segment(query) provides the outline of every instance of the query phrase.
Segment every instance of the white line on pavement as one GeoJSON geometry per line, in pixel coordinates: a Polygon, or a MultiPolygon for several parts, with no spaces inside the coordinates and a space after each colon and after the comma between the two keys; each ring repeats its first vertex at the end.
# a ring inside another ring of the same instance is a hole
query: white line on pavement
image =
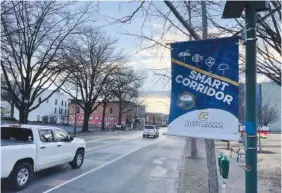
{"type": "Polygon", "coordinates": [[[48,193],[53,191],[65,185],[70,183],[71,182],[76,180],[86,175],[96,171],[117,161],[137,151],[141,149],[154,144],[166,138],[161,138],[163,139],[160,139],[146,146],[142,147],[139,148],[126,154],[119,157],[111,161],[106,163],[107,164],[102,165],[91,170],[82,174],[71,179],[67,181],[66,181],[63,183],[54,187],[43,192],[44,193],[48,193]]]}
{"type": "Polygon", "coordinates": [[[108,137],[106,138],[99,138],[92,140],[85,140],[87,144],[88,143],[92,143],[97,142],[108,139],[116,138],[118,137],[108,137]]]}
{"type": "Polygon", "coordinates": [[[105,147],[111,146],[121,143],[134,140],[139,138],[135,138],[133,139],[125,140],[113,143],[108,144],[95,147],[91,148],[87,148],[86,151],[87,152],[92,150],[99,149],[105,147]]]}
{"type": "MultiPolygon", "coordinates": [[[[130,137],[130,136],[125,136],[127,135],[123,136],[116,136],[109,137],[97,138],[93,140],[89,140],[83,139],[87,142],[85,143],[93,143],[105,140],[110,139],[117,138],[118,140],[119,137],[123,138],[126,137],[124,138],[129,137],[130,137]]],[[[133,135],[131,137],[133,137],[137,136],[137,134],[133,135]]],[[[138,136],[140,135],[138,132],[138,136]]]]}

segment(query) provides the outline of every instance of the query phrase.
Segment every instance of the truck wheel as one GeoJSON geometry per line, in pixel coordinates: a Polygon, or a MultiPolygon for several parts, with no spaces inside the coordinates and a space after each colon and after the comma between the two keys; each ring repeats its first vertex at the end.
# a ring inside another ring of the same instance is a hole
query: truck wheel
{"type": "Polygon", "coordinates": [[[76,153],[76,154],[73,160],[70,164],[73,169],[77,169],[81,167],[83,163],[84,159],[84,151],[82,150],[78,150],[76,153]]]}
{"type": "Polygon", "coordinates": [[[8,181],[9,179],[9,184],[11,188],[12,189],[16,191],[22,190],[23,189],[28,186],[29,183],[32,176],[33,171],[32,166],[28,163],[24,162],[24,163],[17,164],[14,168],[10,175],[8,181]]]}
{"type": "Polygon", "coordinates": [[[143,139],[144,138],[147,136],[143,135],[143,139]]]}

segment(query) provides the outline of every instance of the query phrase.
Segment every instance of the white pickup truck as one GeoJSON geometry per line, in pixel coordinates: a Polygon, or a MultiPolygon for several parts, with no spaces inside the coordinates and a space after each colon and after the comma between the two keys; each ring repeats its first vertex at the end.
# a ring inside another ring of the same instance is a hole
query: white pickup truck
{"type": "Polygon", "coordinates": [[[49,168],[64,163],[69,163],[74,168],[80,168],[83,163],[86,145],[85,140],[71,137],[62,129],[55,127],[31,125],[1,125],[1,179],[7,178],[10,184],[10,187],[15,190],[20,190],[24,188],[28,185],[33,173],[43,169],[49,168]]]}

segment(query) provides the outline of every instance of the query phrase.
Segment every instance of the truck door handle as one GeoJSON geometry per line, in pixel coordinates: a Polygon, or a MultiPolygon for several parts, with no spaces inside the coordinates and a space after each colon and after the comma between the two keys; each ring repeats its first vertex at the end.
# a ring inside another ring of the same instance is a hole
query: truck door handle
{"type": "Polygon", "coordinates": [[[57,145],[57,147],[61,147],[63,145],[57,145]]]}
{"type": "Polygon", "coordinates": [[[44,149],[47,147],[43,146],[39,148],[44,149]]]}

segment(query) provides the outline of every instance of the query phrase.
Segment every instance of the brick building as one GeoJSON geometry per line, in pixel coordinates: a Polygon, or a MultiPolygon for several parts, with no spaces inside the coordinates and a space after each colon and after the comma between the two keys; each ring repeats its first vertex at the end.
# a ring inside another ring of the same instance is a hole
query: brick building
{"type": "MultiPolygon", "coordinates": [[[[145,115],[145,108],[144,106],[140,106],[133,103],[130,103],[127,108],[124,109],[124,113],[122,115],[121,121],[122,125],[130,124],[132,120],[132,118],[143,118],[145,115]]],[[[114,128],[117,124],[118,126],[119,114],[119,103],[115,101],[108,103],[106,108],[105,115],[105,127],[108,128],[114,128]]],[[[101,127],[102,123],[102,121],[103,105],[101,105],[90,115],[89,122],[89,126],[96,127],[101,127]]],[[[69,107],[69,123],[70,125],[74,125],[75,121],[75,108],[76,104],[74,100],[71,100],[69,107]]],[[[77,126],[82,126],[84,121],[84,112],[82,108],[78,105],[77,106],[77,111],[76,116],[77,126]]]]}
{"type": "Polygon", "coordinates": [[[168,123],[168,115],[166,115],[162,113],[146,113],[146,124],[152,124],[158,126],[166,126],[168,123]]]}

